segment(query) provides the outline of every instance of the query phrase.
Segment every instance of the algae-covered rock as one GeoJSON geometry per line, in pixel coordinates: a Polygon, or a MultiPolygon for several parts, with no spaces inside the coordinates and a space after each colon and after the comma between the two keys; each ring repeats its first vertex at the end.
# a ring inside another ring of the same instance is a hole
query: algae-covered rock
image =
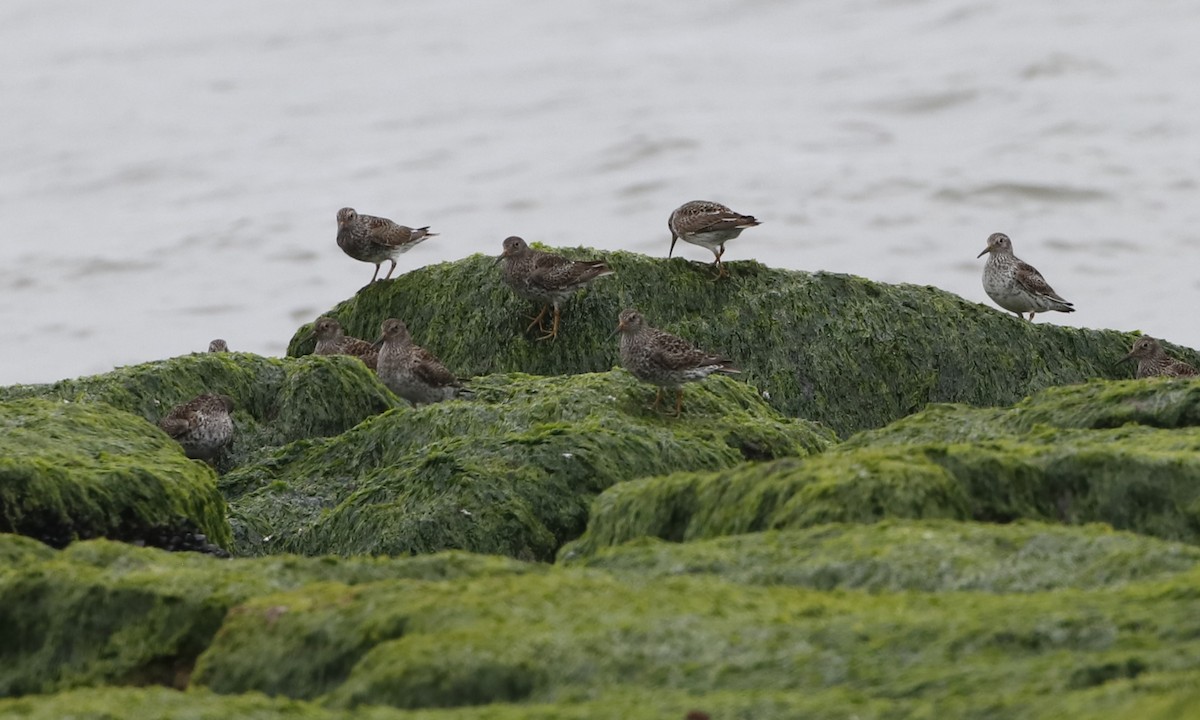
{"type": "Polygon", "coordinates": [[[727,693],[761,691],[814,696],[834,688],[865,701],[897,700],[930,709],[977,708],[953,717],[1027,717],[1038,702],[1149,673],[1185,673],[1195,678],[1200,666],[1200,617],[1194,612],[1200,571],[1183,572],[1170,580],[1127,587],[1020,594],[819,592],[795,587],[740,586],[712,576],[643,578],[556,567],[553,572],[517,577],[494,576],[446,582],[385,581],[352,587],[331,584],[256,598],[236,608],[196,666],[193,683],[221,693],[263,692],[317,700],[331,708],[384,704],[408,708],[520,703],[561,703],[633,692],[691,695],[695,703],[727,693]]]}
{"type": "MultiPolygon", "coordinates": [[[[1020,593],[818,590],[782,585],[763,587],[725,567],[674,578],[657,567],[563,568],[455,553],[404,560],[277,557],[229,560],[135,548],[106,541],[79,542],[62,551],[41,550],[24,538],[0,535],[0,556],[14,561],[0,568],[0,695],[40,694],[0,701],[0,717],[51,718],[420,718],[424,720],[550,718],[656,720],[702,709],[713,717],[798,718],[1172,718],[1196,699],[1200,668],[1199,570],[1175,566],[1163,544],[1145,546],[1145,558],[1160,571],[1080,572],[1063,582],[1092,588],[1020,593]],[[163,688],[82,688],[100,684],[187,686],[184,694],[163,688]]],[[[1006,534],[976,527],[961,531],[966,542],[1014,540],[1018,555],[1076,549],[1079,560],[1114,569],[1139,547],[1132,537],[1108,545],[1100,528],[1072,529],[1040,542],[1044,528],[1006,534]]],[[[867,542],[875,547],[887,541],[917,542],[895,523],[867,542]]],[[[975,570],[959,554],[950,563],[968,580],[975,570]]],[[[953,536],[951,524],[908,527],[953,536]]],[[[938,559],[928,552],[918,561],[937,572],[938,559]]],[[[1016,565],[1037,570],[1040,560],[1023,558],[1016,565]]],[[[750,552],[746,563],[767,567],[750,552]]]]}
{"type": "Polygon", "coordinates": [[[1092,384],[1048,389],[1009,409],[937,405],[878,430],[861,433],[816,458],[786,459],[711,473],[680,473],[623,484],[602,494],[596,501],[586,534],[563,551],[566,558],[645,536],[681,541],[773,529],[810,527],[831,522],[873,522],[887,518],[972,520],[1006,522],[1022,519],[1070,523],[1103,522],[1117,528],[1171,540],[1200,544],[1200,427],[1194,426],[1200,381],[1147,380],[1092,384]]]}
{"type": "Polygon", "coordinates": [[[170,553],[104,541],[76,542],[60,552],[34,547],[28,539],[0,534],[0,556],[10,561],[0,567],[0,623],[4,639],[0,644],[0,696],[39,693],[99,683],[186,686],[196,657],[208,646],[230,608],[250,597],[334,581],[342,587],[385,579],[416,578],[438,581],[455,578],[539,572],[541,567],[504,559],[449,553],[410,559],[275,558],[223,560],[193,553],[170,553]]]}
{"type": "Polygon", "coordinates": [[[1068,588],[1092,589],[1162,579],[1200,567],[1200,548],[1112,530],[1102,525],[1067,527],[1028,522],[1004,525],[945,521],[890,521],[867,525],[835,523],[801,529],[737,535],[687,543],[672,543],[648,537],[606,550],[576,564],[639,577],[711,574],[742,584],[799,586],[828,590],[854,588],[875,592],[914,590],[926,592],[946,591],[1029,592],[1068,588]]]}
{"type": "Polygon", "coordinates": [[[1098,687],[1046,697],[1029,693],[1006,695],[984,688],[970,696],[942,698],[874,697],[834,686],[802,692],[747,690],[710,692],[702,695],[656,690],[610,688],[599,698],[566,699],[550,704],[494,704],[483,706],[411,710],[365,705],[350,709],[328,708],[318,703],[257,694],[222,695],[202,690],[181,692],[158,688],[112,688],[84,689],[12,700],[0,700],[0,717],[28,720],[98,720],[160,718],[175,720],[385,720],[682,720],[690,713],[702,713],[714,719],[791,720],[816,717],[825,720],[924,720],[931,717],[951,717],[961,720],[1177,720],[1187,718],[1200,701],[1200,673],[1142,673],[1133,679],[1116,678],[1098,687]]]}
{"type": "Polygon", "coordinates": [[[231,535],[225,517],[225,504],[216,487],[216,477],[210,468],[185,458],[178,445],[142,419],[103,403],[76,403],[36,398],[0,401],[0,532],[24,534],[58,547],[80,538],[105,537],[163,545],[183,533],[196,538],[199,544],[229,545],[231,535]]]}
{"type": "Polygon", "coordinates": [[[263,552],[409,554],[456,548],[528,559],[551,559],[560,544],[582,532],[592,497],[617,482],[682,469],[714,469],[735,466],[747,460],[803,455],[824,449],[833,433],[812,423],[783,419],[743,383],[722,377],[689,386],[684,414],[678,418],[648,409],[656,393],[621,370],[606,373],[544,378],[521,375],[494,375],[474,380],[475,400],[441,403],[416,409],[403,408],[378,416],[333,439],[294,443],[224,477],[221,484],[232,505],[239,553],[263,552]]]}
{"type": "Polygon", "coordinates": [[[959,720],[1062,720],[1177,720],[1187,718],[1200,699],[1200,673],[1141,673],[1133,680],[1117,678],[1099,687],[1048,697],[1030,695],[1004,696],[984,690],[970,696],[944,699],[872,698],[836,687],[799,693],[748,690],[715,692],[699,695],[674,692],[612,689],[599,699],[564,700],[551,704],[506,704],[421,710],[402,710],[386,707],[362,706],[351,709],[326,708],[320,704],[258,694],[224,695],[200,690],[181,692],[157,688],[109,688],[77,690],[51,695],[0,701],[0,717],[28,720],[112,720],[116,718],[170,718],[174,720],[275,720],[282,718],[298,720],[681,720],[691,713],[703,713],[712,718],[751,718],[755,720],[795,720],[802,717],[829,720],[921,720],[931,717],[953,717],[959,720]]]}
{"type": "MultiPolygon", "coordinates": [[[[620,309],[636,305],[651,323],[732,358],[746,372],[742,379],[768,394],[772,405],[784,414],[816,420],[843,434],[883,425],[938,401],[1007,406],[1042,388],[1097,378],[1130,377],[1129,368],[1111,366],[1129,350],[1132,334],[1058,327],[1049,322],[1031,323],[933,287],[876,283],[856,276],[771,269],[755,262],[728,262],[731,276],[716,282],[702,265],[629,253],[580,249],[566,253],[578,257],[603,257],[616,272],[573,298],[565,307],[559,337],[544,343],[523,332],[536,308],[512,295],[489,258],[478,255],[409,272],[393,281],[373,283],[328,312],[354,335],[376,338],[382,320],[393,315],[404,320],[416,338],[461,376],[518,371],[547,375],[603,371],[617,364],[617,341],[610,337],[620,309]]],[[[291,354],[312,352],[307,326],[299,330],[288,349],[291,354]]],[[[1172,348],[1181,357],[1195,363],[1200,355],[1172,348]]]]}
{"type": "Polygon", "coordinates": [[[218,465],[223,469],[239,464],[265,446],[276,446],[302,438],[337,435],[366,418],[400,404],[359,360],[347,357],[269,358],[247,353],[202,353],[121,368],[105,374],[43,385],[0,387],[0,399],[20,397],[47,397],[79,403],[103,402],[156,423],[175,406],[205,392],[230,395],[235,401],[235,434],[230,455],[218,465]]]}

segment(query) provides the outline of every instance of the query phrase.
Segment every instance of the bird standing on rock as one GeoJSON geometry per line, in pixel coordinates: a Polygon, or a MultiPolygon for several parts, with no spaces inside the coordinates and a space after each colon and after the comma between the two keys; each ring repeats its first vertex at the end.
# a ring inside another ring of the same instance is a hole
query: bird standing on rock
{"type": "Polygon", "coordinates": [[[159,427],[182,446],[187,457],[213,462],[225,446],[232,440],[234,428],[230,414],[233,409],[233,400],[229,396],[220,394],[201,394],[186,403],[176,406],[158,422],[159,427]]]}
{"type": "Polygon", "coordinates": [[[382,322],[380,339],[375,344],[379,352],[376,370],[381,380],[391,391],[414,405],[429,404],[461,397],[469,397],[472,393],[431,353],[424,348],[415,344],[405,324],[400,319],[390,318],[382,322]]]}
{"type": "Polygon", "coordinates": [[[680,337],[649,326],[640,313],[633,309],[626,309],[620,313],[616,333],[620,333],[620,356],[622,365],[639,380],[659,386],[653,409],[659,408],[664,388],[676,389],[675,415],[679,416],[682,405],[682,384],[700,380],[713,373],[736,374],[742,372],[728,359],[699,349],[680,337]]]}
{"type": "Polygon", "coordinates": [[[355,259],[375,264],[375,270],[371,282],[376,280],[382,261],[390,261],[391,265],[385,279],[390,279],[396,267],[396,258],[429,237],[438,235],[428,231],[428,226],[414,229],[398,224],[387,218],[359,214],[352,208],[347,207],[339,210],[337,214],[338,231],[337,243],[346,254],[355,259]]]}
{"type": "Polygon", "coordinates": [[[313,332],[316,338],[315,355],[348,355],[357,357],[372,370],[376,368],[378,351],[372,344],[358,338],[346,336],[343,328],[335,318],[323,317],[318,319],[314,325],[313,332]]]}
{"type": "Polygon", "coordinates": [[[603,261],[577,261],[551,253],[530,248],[523,238],[511,236],[503,241],[503,252],[494,263],[504,262],[503,275],[505,282],[520,297],[542,303],[542,307],[525,331],[531,330],[535,325],[544,333],[539,339],[552,339],[557,337],[560,319],[561,304],[577,291],[597,278],[613,274],[613,270],[603,261]],[[547,331],[542,322],[549,307],[553,307],[553,320],[551,329],[547,331]]]}
{"type": "Polygon", "coordinates": [[[715,256],[714,266],[717,270],[717,278],[728,275],[721,260],[725,250],[724,246],[726,242],[738,237],[744,229],[762,224],[752,216],[739,214],[722,204],[709,201],[690,201],[673,211],[668,220],[668,226],[672,236],[671,245],[668,257],[672,255],[676,242],[680,239],[693,244],[708,248],[715,256]]]}
{"type": "Polygon", "coordinates": [[[990,253],[983,272],[983,284],[985,291],[997,305],[1022,317],[1024,312],[1029,312],[1029,321],[1033,320],[1035,313],[1053,310],[1068,313],[1074,311],[1073,305],[1057,294],[1037,269],[1015,257],[1010,237],[1002,233],[994,233],[988,238],[987,246],[976,258],[990,253]]]}

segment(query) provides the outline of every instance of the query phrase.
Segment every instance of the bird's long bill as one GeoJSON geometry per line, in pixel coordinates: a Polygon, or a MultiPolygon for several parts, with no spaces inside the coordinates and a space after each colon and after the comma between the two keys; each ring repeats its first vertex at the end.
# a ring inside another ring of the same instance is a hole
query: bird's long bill
{"type": "Polygon", "coordinates": [[[507,250],[506,252],[495,258],[492,264],[493,267],[507,257],[507,250]]]}
{"type": "Polygon", "coordinates": [[[989,246],[982,251],[977,255],[977,259],[990,252],[991,251],[991,247],[989,246]]]}
{"type": "Polygon", "coordinates": [[[671,245],[669,250],[668,257],[670,258],[672,257],[673,249],[678,239],[678,236],[673,234],[672,236],[671,245]]]}
{"type": "Polygon", "coordinates": [[[384,344],[384,338],[382,337],[375,341],[372,345],[373,348],[378,349],[384,344]]]}
{"type": "Polygon", "coordinates": [[[623,330],[625,329],[625,325],[623,322],[619,322],[618,326],[612,331],[608,337],[610,339],[615,336],[623,330]]]}
{"type": "Polygon", "coordinates": [[[1132,351],[1112,364],[1110,369],[1115,369],[1122,364],[1129,361],[1133,360],[1133,353],[1132,351]]]}

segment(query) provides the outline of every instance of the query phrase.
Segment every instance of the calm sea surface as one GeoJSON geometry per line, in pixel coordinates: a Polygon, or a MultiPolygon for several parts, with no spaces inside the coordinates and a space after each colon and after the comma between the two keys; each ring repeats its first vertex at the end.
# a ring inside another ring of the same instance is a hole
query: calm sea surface
{"type": "MultiPolygon", "coordinates": [[[[1001,230],[1079,312],[1039,316],[1039,322],[1133,330],[1200,347],[1200,192],[1200,5],[1195,2],[907,0],[565,3],[548,1],[308,2],[8,0],[0,8],[0,318],[7,333],[0,355],[0,384],[50,381],[204,349],[212,337],[225,337],[233,349],[280,355],[295,328],[364,286],[373,268],[346,258],[335,244],[335,211],[345,205],[442,233],[401,258],[400,270],[477,253],[498,254],[503,237],[667,255],[667,214],[688,199],[716,199],[765,222],[729,245],[726,260],[754,258],[777,267],[856,273],[879,281],[933,284],[983,303],[980,253],[989,234],[1001,230]]],[[[684,256],[706,260],[707,250],[685,245],[684,256]]]]}

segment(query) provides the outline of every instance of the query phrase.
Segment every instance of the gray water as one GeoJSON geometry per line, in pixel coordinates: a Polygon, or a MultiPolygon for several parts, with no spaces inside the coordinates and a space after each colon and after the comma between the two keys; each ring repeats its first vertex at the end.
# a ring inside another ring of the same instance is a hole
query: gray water
{"type": "MultiPolygon", "coordinates": [[[[442,233],[401,258],[400,271],[480,252],[495,255],[507,234],[547,243],[667,254],[667,214],[687,199],[714,199],[765,221],[729,245],[726,260],[755,259],[777,267],[856,273],[879,281],[933,284],[990,306],[979,280],[985,238],[1000,230],[1079,312],[1038,316],[1044,322],[1145,332],[1199,347],[1196,229],[1200,224],[1200,6],[1192,2],[987,2],[975,0],[552,2],[206,2],[8,0],[0,8],[0,318],[5,331],[0,383],[51,381],[204,349],[219,336],[234,349],[281,355],[293,330],[365,285],[373,268],[345,257],[335,244],[337,208],[348,206],[442,233]]],[[[686,258],[710,260],[704,248],[683,246],[686,258]]]]}

